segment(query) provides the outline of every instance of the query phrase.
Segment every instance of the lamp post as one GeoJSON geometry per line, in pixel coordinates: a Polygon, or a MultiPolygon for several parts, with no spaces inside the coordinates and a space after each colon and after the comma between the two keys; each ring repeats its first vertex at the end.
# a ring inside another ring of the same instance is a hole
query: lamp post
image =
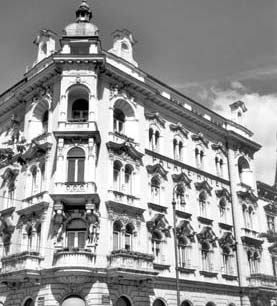
{"type": "Polygon", "coordinates": [[[173,197],[172,201],[173,213],[173,229],[174,241],[175,259],[175,265],[176,279],[176,283],[177,301],[177,306],[180,306],[180,296],[179,279],[178,260],[178,247],[176,233],[176,206],[175,193],[177,189],[177,184],[173,189],[173,197]]]}

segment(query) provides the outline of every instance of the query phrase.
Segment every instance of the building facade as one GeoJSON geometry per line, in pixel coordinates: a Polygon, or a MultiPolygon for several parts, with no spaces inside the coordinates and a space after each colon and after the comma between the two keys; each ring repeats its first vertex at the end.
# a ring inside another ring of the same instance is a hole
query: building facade
{"type": "Polygon", "coordinates": [[[166,85],[140,69],[133,55],[135,40],[127,29],[113,31],[113,46],[108,52],[102,49],[97,27],[92,22],[92,13],[87,2],[83,0],[76,12],[76,21],[66,27],[59,46],[55,32],[43,29],[35,40],[37,47],[37,59],[22,80],[0,96],[0,148],[1,200],[0,223],[1,245],[0,305],[11,306],[80,306],[105,305],[128,306],[174,306],[178,304],[178,290],[181,306],[247,306],[274,305],[277,300],[274,258],[266,227],[267,206],[274,207],[265,196],[258,198],[254,170],[254,154],[261,146],[252,140],[252,133],[242,125],[247,109],[241,100],[230,105],[232,120],[224,118],[166,85]]]}

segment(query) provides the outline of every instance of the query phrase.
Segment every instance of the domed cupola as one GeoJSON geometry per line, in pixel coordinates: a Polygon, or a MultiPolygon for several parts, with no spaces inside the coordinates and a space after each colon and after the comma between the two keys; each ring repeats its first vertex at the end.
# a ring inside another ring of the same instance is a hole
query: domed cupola
{"type": "Polygon", "coordinates": [[[98,35],[98,30],[97,26],[91,23],[92,16],[92,12],[89,5],[86,0],[82,0],[81,4],[79,6],[76,11],[76,21],[66,26],[64,30],[63,37],[61,41],[62,47],[62,53],[67,54],[69,53],[74,54],[87,54],[98,53],[100,45],[98,35]]]}

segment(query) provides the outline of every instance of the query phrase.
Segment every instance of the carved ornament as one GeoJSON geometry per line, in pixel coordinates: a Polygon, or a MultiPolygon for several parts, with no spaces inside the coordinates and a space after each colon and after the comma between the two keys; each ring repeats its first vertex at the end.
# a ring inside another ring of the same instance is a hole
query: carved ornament
{"type": "Polygon", "coordinates": [[[164,233],[166,237],[170,237],[170,233],[171,227],[163,214],[157,213],[159,214],[155,214],[153,218],[149,221],[148,220],[146,224],[149,232],[152,233],[156,231],[164,233]]]}

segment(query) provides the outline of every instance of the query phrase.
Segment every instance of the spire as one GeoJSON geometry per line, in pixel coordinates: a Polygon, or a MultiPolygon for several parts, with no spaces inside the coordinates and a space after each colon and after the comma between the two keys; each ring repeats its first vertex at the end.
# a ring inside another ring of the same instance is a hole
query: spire
{"type": "Polygon", "coordinates": [[[88,6],[87,0],[82,0],[82,1],[77,10],[76,11],[76,21],[79,22],[90,22],[90,21],[92,17],[92,12],[89,5],[88,6]]]}

